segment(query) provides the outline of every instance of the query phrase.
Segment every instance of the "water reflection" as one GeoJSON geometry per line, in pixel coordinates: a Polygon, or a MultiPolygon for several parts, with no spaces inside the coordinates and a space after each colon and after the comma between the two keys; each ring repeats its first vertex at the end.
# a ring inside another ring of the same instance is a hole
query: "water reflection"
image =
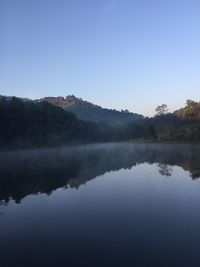
{"type": "Polygon", "coordinates": [[[196,179],[200,177],[200,147],[192,145],[147,144],[101,144],[95,145],[49,149],[12,152],[4,152],[0,153],[0,201],[7,202],[13,198],[18,204],[26,195],[42,193],[50,194],[54,190],[60,187],[66,187],[79,188],[79,186],[94,178],[107,172],[122,169],[129,169],[138,164],[147,163],[151,164],[156,163],[160,174],[168,177],[173,175],[173,171],[172,166],[181,166],[185,171],[189,171],[191,178],[196,179]]]}
{"type": "Polygon", "coordinates": [[[157,164],[159,168],[159,172],[161,175],[168,176],[166,177],[172,176],[173,169],[168,165],[167,164],[159,163],[157,164]]]}

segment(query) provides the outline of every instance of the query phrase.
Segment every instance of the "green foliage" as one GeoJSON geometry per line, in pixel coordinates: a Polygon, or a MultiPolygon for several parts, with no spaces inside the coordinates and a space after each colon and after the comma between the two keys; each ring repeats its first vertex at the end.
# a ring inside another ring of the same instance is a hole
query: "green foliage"
{"type": "Polygon", "coordinates": [[[170,113],[158,115],[152,118],[139,119],[131,122],[126,126],[110,126],[105,124],[79,120],[73,113],[67,112],[61,108],[44,101],[42,102],[24,101],[15,97],[11,98],[0,98],[0,144],[1,148],[18,148],[29,147],[48,146],[69,143],[109,142],[116,141],[136,140],[165,141],[190,141],[195,142],[200,141],[200,103],[188,100],[186,107],[174,113],[170,113]]]}
{"type": "Polygon", "coordinates": [[[41,102],[35,103],[31,101],[26,101],[26,102],[14,97],[10,100],[3,98],[0,101],[0,145],[7,147],[15,147],[38,146],[55,145],[68,142],[85,142],[94,141],[98,140],[97,127],[95,123],[79,121],[73,113],[67,112],[60,108],[46,102],[41,102]]]}
{"type": "Polygon", "coordinates": [[[183,119],[196,121],[200,120],[200,102],[196,102],[191,100],[187,100],[186,105],[187,106],[177,111],[176,114],[177,116],[183,119]]]}
{"type": "Polygon", "coordinates": [[[192,105],[193,108],[187,107],[178,111],[174,113],[171,113],[158,115],[152,118],[147,118],[143,120],[137,122],[137,124],[133,123],[128,127],[135,130],[131,132],[132,139],[140,137],[145,140],[158,141],[176,141],[185,142],[183,141],[195,142],[200,141],[200,121],[199,114],[198,105],[194,104],[190,102],[188,106],[192,105]],[[137,125],[140,124],[140,131],[137,130],[137,125]],[[192,108],[196,110],[192,112],[191,113],[192,108]]]}

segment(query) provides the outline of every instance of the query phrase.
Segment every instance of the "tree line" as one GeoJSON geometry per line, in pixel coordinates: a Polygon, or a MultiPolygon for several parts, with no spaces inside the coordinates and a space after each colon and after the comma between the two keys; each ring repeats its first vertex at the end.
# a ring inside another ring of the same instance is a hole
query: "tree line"
{"type": "Polygon", "coordinates": [[[79,143],[102,142],[138,140],[145,140],[162,142],[163,141],[190,141],[195,142],[200,141],[200,102],[196,102],[188,100],[185,107],[173,113],[168,113],[167,105],[164,104],[155,108],[157,113],[154,117],[141,119],[134,121],[123,127],[115,127],[106,125],[102,123],[100,124],[92,122],[79,120],[73,113],[67,112],[60,108],[44,101],[42,102],[25,101],[15,97],[9,99],[2,97],[0,100],[0,144],[1,148],[15,148],[46,146],[56,145],[68,143],[79,143]]]}
{"type": "Polygon", "coordinates": [[[128,127],[129,131],[131,131],[131,135],[133,139],[137,138],[141,138],[145,140],[162,141],[171,141],[192,142],[196,142],[200,141],[200,102],[196,102],[191,100],[187,100],[185,107],[172,113],[168,113],[167,105],[164,104],[156,108],[157,113],[154,117],[150,118],[146,118],[135,123],[131,123],[128,127]]]}

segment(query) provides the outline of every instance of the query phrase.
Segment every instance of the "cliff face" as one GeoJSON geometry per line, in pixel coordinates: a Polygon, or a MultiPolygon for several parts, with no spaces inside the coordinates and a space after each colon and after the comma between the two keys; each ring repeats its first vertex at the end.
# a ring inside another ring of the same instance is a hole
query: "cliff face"
{"type": "Polygon", "coordinates": [[[99,106],[93,104],[80,98],[75,97],[74,95],[71,95],[64,98],[65,97],[46,97],[39,100],[40,101],[46,101],[52,104],[60,107],[67,111],[73,112],[79,119],[86,121],[90,121],[98,123],[102,123],[115,126],[123,126],[128,124],[129,123],[138,119],[142,119],[144,117],[141,115],[137,114],[126,111],[119,111],[110,109],[106,109],[99,106]]]}

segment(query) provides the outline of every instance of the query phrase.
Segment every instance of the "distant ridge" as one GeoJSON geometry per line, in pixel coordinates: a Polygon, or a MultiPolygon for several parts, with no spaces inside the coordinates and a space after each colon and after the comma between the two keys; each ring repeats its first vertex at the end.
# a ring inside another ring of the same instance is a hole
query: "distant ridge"
{"type": "Polygon", "coordinates": [[[23,101],[33,101],[33,100],[28,98],[24,98],[13,96],[8,96],[0,95],[0,99],[4,99],[8,101],[11,101],[13,97],[15,97],[22,100],[23,101]]]}
{"type": "Polygon", "coordinates": [[[127,124],[136,120],[144,118],[143,115],[135,114],[137,113],[132,113],[127,110],[124,110],[120,111],[104,108],[102,108],[102,107],[76,97],[73,95],[69,95],[65,97],[66,98],[60,96],[58,97],[46,97],[36,100],[37,101],[45,101],[62,108],[67,111],[73,112],[79,119],[86,121],[90,121],[98,123],[102,123],[114,126],[122,126],[127,125],[127,124]]]}

